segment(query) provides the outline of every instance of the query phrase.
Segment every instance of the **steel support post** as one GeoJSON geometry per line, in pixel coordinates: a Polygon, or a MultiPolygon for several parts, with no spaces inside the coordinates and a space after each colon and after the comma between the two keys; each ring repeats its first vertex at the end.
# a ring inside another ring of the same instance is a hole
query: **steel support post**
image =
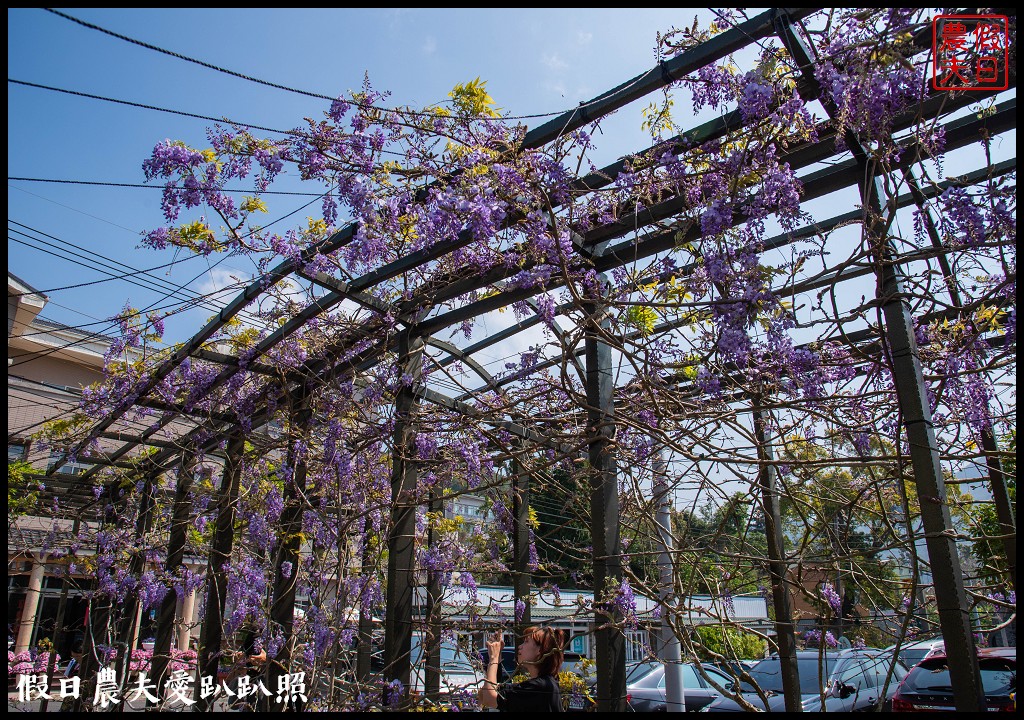
{"type": "MultiPolygon", "coordinates": [[[[864,212],[863,227],[865,241],[872,254],[876,276],[877,298],[882,310],[892,375],[909,448],[935,586],[936,602],[949,665],[951,682],[956,689],[955,706],[959,712],[983,712],[986,705],[971,625],[970,610],[948,505],[944,478],[914,330],[913,319],[901,279],[897,253],[887,233],[895,214],[883,206],[884,190],[871,154],[854,132],[847,129],[844,139],[864,179],[859,187],[864,212]]],[[[775,22],[777,33],[806,79],[816,85],[813,70],[814,57],[784,11],[776,11],[775,22]]],[[[831,118],[838,114],[835,106],[823,98],[823,105],[831,118]]]]}
{"type": "Polygon", "coordinates": [[[414,387],[421,375],[424,340],[405,331],[398,336],[398,372],[400,387],[395,400],[395,430],[392,460],[392,499],[391,526],[388,542],[388,570],[386,587],[385,647],[384,651],[385,675],[386,680],[399,680],[407,693],[411,676],[411,653],[415,572],[417,467],[415,461],[415,430],[412,416],[416,402],[414,387]]]}
{"type": "MultiPolygon", "coordinates": [[[[83,712],[92,701],[97,678],[98,671],[103,665],[99,647],[107,644],[108,639],[113,642],[110,627],[113,608],[113,598],[100,593],[98,582],[93,582],[94,590],[88,602],[85,626],[86,634],[83,650],[80,675],[82,681],[80,694],[73,702],[72,709],[76,712],[83,712]]],[[[117,523],[119,511],[123,509],[124,495],[118,488],[117,482],[113,481],[104,488],[99,500],[105,503],[102,529],[109,529],[117,523]]],[[[97,546],[97,554],[101,551],[97,546]]]]}
{"type": "Polygon", "coordinates": [[[893,376],[910,451],[912,465],[935,587],[935,597],[953,685],[957,688],[955,704],[959,712],[984,711],[985,703],[975,645],[972,633],[970,613],[954,531],[946,496],[946,489],[909,307],[902,299],[902,287],[896,275],[896,265],[887,248],[875,262],[881,263],[879,298],[884,301],[885,332],[892,361],[893,376]]]}
{"type": "Polygon", "coordinates": [[[520,602],[524,603],[522,614],[515,613],[515,631],[516,645],[522,642],[524,630],[531,625],[530,589],[532,581],[529,559],[530,527],[529,515],[530,489],[529,476],[524,472],[518,459],[514,455],[511,462],[513,506],[512,510],[513,532],[513,585],[514,607],[520,602]]]}
{"type": "MultiPolygon", "coordinates": [[[[303,385],[298,388],[291,400],[291,404],[286,462],[287,471],[282,473],[284,481],[283,506],[279,535],[270,623],[270,633],[280,632],[284,641],[276,655],[268,660],[266,671],[267,688],[274,692],[280,687],[282,677],[292,672],[294,641],[294,615],[297,579],[300,571],[300,556],[302,521],[307,472],[306,454],[304,450],[311,414],[308,389],[303,385]]],[[[272,712],[289,710],[288,702],[263,703],[272,712]]]]}
{"type": "Polygon", "coordinates": [[[802,712],[802,704],[791,598],[787,583],[787,569],[783,539],[780,498],[773,450],[769,440],[760,398],[755,398],[752,411],[757,454],[759,462],[758,479],[765,522],[769,575],[771,583],[775,614],[776,640],[780,657],[783,689],[787,712],[802,712]]]}
{"type": "Polygon", "coordinates": [[[211,676],[216,679],[223,650],[223,616],[226,602],[227,580],[226,566],[229,562],[233,550],[235,517],[241,474],[241,464],[244,447],[244,436],[237,430],[232,432],[227,442],[226,460],[218,496],[216,527],[211,541],[207,573],[205,614],[200,639],[198,658],[198,670],[195,682],[195,711],[211,711],[214,697],[200,698],[201,679],[205,676],[211,676]]]}
{"type": "MultiPolygon", "coordinates": [[[[1016,543],[1015,518],[1006,483],[1006,474],[1003,470],[998,454],[998,446],[991,423],[991,414],[986,402],[985,407],[986,417],[989,421],[981,431],[981,446],[985,454],[990,486],[999,526],[999,533],[1002,537],[1001,543],[1006,557],[1007,567],[1013,589],[1016,590],[1016,543]]],[[[937,259],[940,265],[949,295],[955,307],[963,308],[963,302],[951,267],[935,222],[924,195],[913,173],[908,170],[904,173],[910,192],[917,207],[932,245],[939,252],[937,259]]],[[[983,359],[983,354],[979,352],[978,356],[983,359]]]]}
{"type": "Polygon", "coordinates": [[[986,426],[981,432],[982,448],[985,454],[993,500],[999,525],[999,533],[1003,536],[1002,545],[1006,556],[1007,568],[1014,591],[1016,591],[1016,538],[1015,517],[1006,484],[1007,475],[998,456],[999,448],[991,426],[986,426]]]}
{"type": "Polygon", "coordinates": [[[604,302],[607,280],[601,274],[597,297],[587,302],[585,308],[588,315],[585,340],[587,409],[589,442],[588,453],[590,467],[592,552],[593,556],[596,629],[594,635],[597,678],[597,710],[601,712],[622,712],[626,710],[625,691],[625,644],[621,626],[621,614],[609,600],[620,588],[622,577],[617,468],[613,447],[615,428],[611,347],[601,339],[601,332],[610,330],[611,325],[604,302]]]}
{"type": "Polygon", "coordinates": [[[675,572],[674,555],[676,548],[671,522],[672,499],[664,448],[660,448],[655,456],[653,466],[653,497],[657,503],[656,524],[660,547],[657,563],[659,574],[659,600],[662,607],[659,656],[664,663],[666,712],[686,712],[683,676],[681,644],[669,618],[672,610],[679,608],[675,592],[675,572]]]}
{"type": "MultiPolygon", "coordinates": [[[[183,562],[191,507],[188,497],[192,487],[193,461],[192,456],[184,455],[179,466],[168,539],[167,552],[165,563],[165,572],[168,577],[175,577],[183,562]]],[[[168,592],[164,597],[158,612],[156,633],[151,665],[151,673],[158,690],[155,694],[161,699],[171,656],[171,648],[175,635],[175,617],[178,598],[177,592],[168,592]]],[[[182,600],[188,595],[187,589],[182,586],[182,600]]]]}

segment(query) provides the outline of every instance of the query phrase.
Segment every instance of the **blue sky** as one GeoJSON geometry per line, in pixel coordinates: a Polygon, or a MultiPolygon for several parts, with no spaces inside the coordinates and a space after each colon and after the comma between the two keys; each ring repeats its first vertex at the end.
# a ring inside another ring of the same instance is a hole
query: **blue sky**
{"type": "MultiPolygon", "coordinates": [[[[259,79],[329,96],[360,88],[366,72],[377,89],[391,91],[393,104],[421,106],[445,100],[453,85],[480,77],[500,106],[515,116],[563,111],[652,67],[657,31],[692,23],[695,10],[467,10],[71,9],[67,14],[120,34],[259,79]]],[[[328,103],[236,78],[102,34],[41,9],[8,9],[8,78],[110,98],[281,129],[292,129],[306,117],[320,118],[328,103]]],[[[156,143],[170,137],[204,148],[206,121],[8,83],[8,175],[12,177],[143,183],[141,164],[156,143]]],[[[171,262],[173,254],[137,248],[140,232],[162,225],[158,190],[8,181],[9,270],[42,291],[105,278],[78,258],[60,259],[42,250],[99,254],[139,270],[171,262]]],[[[108,330],[106,320],[130,301],[135,308],[171,303],[160,293],[119,280],[51,293],[43,316],[69,325],[108,330]]],[[[247,279],[255,268],[248,260],[230,258],[211,270],[207,260],[178,256],[175,266],[153,271],[158,279],[206,294],[234,278],[247,279]]],[[[600,164],[648,144],[640,128],[640,107],[630,107],[606,121],[596,157],[600,164]]],[[[183,313],[167,320],[167,341],[179,341],[194,333],[213,312],[212,306],[183,313]]],[[[269,198],[271,218],[298,209],[308,198],[269,198]]],[[[280,183],[279,190],[314,191],[295,180],[280,183]]],[[[543,122],[543,118],[522,121],[530,128],[543,122]]]]}

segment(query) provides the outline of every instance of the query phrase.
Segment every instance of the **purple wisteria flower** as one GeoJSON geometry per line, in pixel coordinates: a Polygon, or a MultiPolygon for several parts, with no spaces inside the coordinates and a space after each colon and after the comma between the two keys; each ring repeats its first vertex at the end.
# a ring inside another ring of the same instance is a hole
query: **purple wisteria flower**
{"type": "Polygon", "coordinates": [[[521,598],[517,598],[515,602],[515,610],[514,610],[516,622],[521,622],[523,618],[525,612],[526,606],[525,602],[521,598]]]}
{"type": "Polygon", "coordinates": [[[826,582],[821,585],[821,595],[836,616],[841,615],[842,605],[842,601],[835,588],[832,584],[826,582]]]}

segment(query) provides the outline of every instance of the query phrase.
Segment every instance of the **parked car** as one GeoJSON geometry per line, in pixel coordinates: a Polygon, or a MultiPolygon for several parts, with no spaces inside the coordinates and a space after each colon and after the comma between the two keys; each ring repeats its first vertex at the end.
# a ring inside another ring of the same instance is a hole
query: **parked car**
{"type": "MultiPolygon", "coordinates": [[[[899,651],[899,658],[908,668],[912,668],[926,658],[938,653],[944,652],[944,640],[940,637],[930,639],[914,641],[902,644],[899,651]]],[[[888,653],[893,653],[896,647],[895,644],[885,649],[888,653]]]]}
{"type": "MultiPolygon", "coordinates": [[[[483,676],[479,668],[465,651],[449,641],[443,641],[440,648],[440,698],[442,702],[467,692],[475,693],[483,676]]],[[[410,693],[421,694],[425,691],[425,661],[422,655],[419,635],[414,635],[411,650],[412,671],[410,681],[410,693]]]]}
{"type": "Polygon", "coordinates": [[[657,668],[664,666],[660,660],[652,659],[627,664],[626,669],[626,682],[627,686],[635,682],[657,668]]]}
{"type": "Polygon", "coordinates": [[[748,671],[759,661],[755,660],[736,660],[732,661],[712,661],[703,665],[710,666],[731,678],[735,677],[740,678],[743,673],[748,671]]]}
{"type": "MultiPolygon", "coordinates": [[[[938,652],[923,660],[903,679],[892,702],[892,711],[954,711],[954,694],[949,673],[947,655],[943,652],[938,652]]],[[[978,650],[978,659],[981,672],[981,678],[988,711],[1015,711],[1016,648],[984,648],[978,650]]]]}
{"type": "MultiPolygon", "coordinates": [[[[647,674],[627,684],[627,701],[628,709],[635,712],[662,712],[667,710],[665,665],[658,662],[647,674]]],[[[683,695],[684,709],[689,712],[699,711],[721,695],[698,671],[695,663],[682,664],[683,695]]],[[[711,677],[723,688],[733,687],[734,681],[709,664],[704,664],[703,668],[706,674],[711,677]]]]}
{"type": "MultiPolygon", "coordinates": [[[[907,675],[907,670],[899,660],[880,649],[850,649],[838,651],[827,651],[819,658],[819,650],[798,651],[797,658],[803,711],[811,712],[823,711],[834,712],[869,710],[877,705],[891,663],[895,663],[892,678],[882,700],[883,710],[889,710],[898,685],[907,675]],[[825,691],[824,708],[821,699],[822,687],[825,691]]],[[[749,683],[741,683],[740,690],[743,698],[757,708],[768,712],[785,712],[780,657],[774,655],[757,663],[747,672],[766,696],[764,701],[749,683]]],[[[704,712],[743,712],[742,706],[725,695],[716,699],[704,708],[704,712]]]]}

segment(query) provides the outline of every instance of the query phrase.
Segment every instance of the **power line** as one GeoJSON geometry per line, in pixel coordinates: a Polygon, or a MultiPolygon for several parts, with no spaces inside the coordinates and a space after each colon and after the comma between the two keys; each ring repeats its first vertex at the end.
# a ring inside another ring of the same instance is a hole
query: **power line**
{"type": "MultiPolygon", "coordinates": [[[[234,120],[224,117],[215,117],[124,100],[77,91],[59,88],[15,79],[8,77],[8,82],[14,84],[118,104],[215,122],[223,123],[295,137],[308,139],[312,136],[297,130],[282,130],[234,120]]],[[[346,136],[335,139],[336,142],[362,145],[362,141],[346,136]]],[[[391,150],[382,149],[374,152],[403,158],[407,157],[403,153],[391,150]]]]}
{"type": "Polygon", "coordinates": [[[98,31],[124,41],[198,65],[219,72],[267,86],[310,97],[332,101],[336,99],[326,95],[297,89],[263,80],[217,66],[207,62],[193,58],[117,33],[50,8],[43,8],[47,11],[90,29],[98,31]]]}
{"type": "MultiPolygon", "coordinates": [[[[253,230],[240,236],[240,239],[245,239],[282,221],[305,209],[318,200],[326,196],[330,190],[328,190],[296,209],[262,226],[257,230],[253,230]]],[[[41,293],[44,294],[79,288],[119,279],[116,277],[44,290],[39,291],[9,294],[9,297],[17,297],[41,293]]],[[[146,271],[138,271],[141,273],[164,268],[179,262],[205,256],[197,255],[180,261],[175,261],[151,268],[146,271]]],[[[182,285],[177,286],[178,290],[186,288],[208,271],[204,271],[182,285]]],[[[210,272],[225,260],[233,255],[228,254],[221,257],[218,261],[207,268],[210,272]]],[[[158,303],[173,295],[167,294],[158,303]]],[[[147,308],[143,312],[153,309],[153,305],[147,308]]],[[[137,273],[127,273],[125,277],[130,276],[137,273]]],[[[265,277],[268,273],[264,273],[259,279],[265,277]]],[[[222,290],[210,295],[219,294],[222,290]]]]}
{"type": "MultiPolygon", "coordinates": [[[[139,288],[160,293],[168,291],[167,287],[152,286],[136,280],[129,279],[129,276],[138,274],[117,275],[102,268],[93,266],[100,264],[99,261],[93,260],[84,255],[69,250],[65,252],[69,255],[64,255],[44,247],[39,247],[15,237],[9,236],[9,240],[52,256],[109,276],[108,280],[115,280],[122,279],[139,288]],[[76,261],[74,257],[82,258],[76,261]],[[90,265],[85,263],[94,263],[90,265]]],[[[204,302],[207,299],[225,292],[227,288],[205,295],[197,295],[183,298],[177,293],[184,289],[172,286],[169,290],[170,295],[166,296],[181,299],[183,303],[201,306],[219,311],[220,307],[212,307],[204,302]]],[[[38,243],[52,247],[57,248],[60,247],[16,230],[11,230],[11,232],[19,233],[38,243]]]]}
{"type": "Polygon", "coordinates": [[[221,123],[225,123],[270,132],[287,135],[301,135],[295,131],[286,131],[232,120],[224,117],[220,118],[129,101],[106,97],[78,91],[70,90],[14,79],[9,77],[8,82],[14,84],[92,99],[150,110],[221,123]]]}
{"type": "MultiPolygon", "coordinates": [[[[116,265],[130,270],[132,275],[139,274],[145,275],[150,283],[156,283],[156,287],[148,287],[132,280],[128,281],[142,288],[163,292],[174,285],[170,282],[157,276],[152,275],[148,270],[139,270],[127,264],[108,257],[97,252],[41,231],[32,227],[16,221],[10,220],[9,222],[56,241],[63,245],[59,246],[28,235],[18,230],[12,230],[31,239],[80,257],[87,257],[64,249],[64,245],[79,249],[98,259],[97,264],[101,261],[109,269],[120,272],[116,265]]],[[[204,297],[188,287],[174,290],[174,297],[185,300],[199,299],[204,297]],[[179,292],[187,293],[187,297],[182,297],[179,292]]],[[[220,292],[210,294],[205,297],[210,297],[220,292]]],[[[204,305],[209,309],[210,305],[204,305]]]]}
{"type": "Polygon", "coordinates": [[[144,274],[142,270],[120,275],[109,271],[115,267],[71,250],[65,250],[59,246],[15,229],[10,229],[10,232],[21,234],[30,240],[61,251],[65,254],[34,245],[18,238],[9,236],[10,240],[52,256],[109,276],[110,280],[121,279],[139,288],[161,292],[166,291],[166,287],[154,286],[130,277],[144,274]]]}
{"type": "MultiPolygon", "coordinates": [[[[226,254],[212,265],[208,265],[207,271],[201,272],[190,280],[172,290],[161,298],[149,306],[139,311],[131,316],[138,316],[151,310],[162,301],[174,296],[176,292],[186,288],[201,277],[206,272],[210,272],[219,265],[232,256],[226,254]]],[[[308,207],[328,193],[325,193],[294,210],[270,222],[261,229],[269,227],[299,212],[308,207]]],[[[87,341],[92,338],[101,336],[106,337],[101,333],[93,333],[90,336],[53,350],[43,354],[37,357],[43,357],[64,348],[72,347],[87,341]]],[[[242,239],[252,236],[258,230],[254,230],[241,236],[242,239]]],[[[254,278],[253,281],[261,280],[270,273],[263,273],[258,279],[254,278]]],[[[70,289],[70,287],[80,287],[87,284],[96,284],[94,283],[86,283],[61,289],[70,289]]],[[[20,293],[11,295],[13,297],[33,293],[20,293]]],[[[179,303],[183,308],[191,303],[189,302],[179,303]]],[[[113,329],[117,324],[112,322],[108,329],[113,329]]],[[[222,289],[210,295],[219,294],[227,289],[222,289]]],[[[15,363],[15,365],[28,363],[32,359],[19,363],[15,363]]],[[[198,304],[191,300],[192,305],[198,304]]],[[[48,292],[54,292],[57,290],[49,290],[48,292]]]]}
{"type": "Polygon", "coordinates": [[[138,275],[161,269],[196,258],[201,256],[193,256],[152,267],[145,270],[139,270],[99,280],[81,283],[31,292],[13,293],[9,293],[9,297],[19,297],[28,295],[45,294],[89,286],[120,279],[124,279],[138,275]]]}
{"type": "MultiPolygon", "coordinates": [[[[327,95],[294,88],[253,77],[166,49],[117,33],[50,8],[44,8],[45,10],[75,23],[136,45],[219,72],[262,85],[310,97],[334,102],[338,98],[327,95]]],[[[401,110],[362,103],[352,103],[362,108],[390,112],[398,112],[410,115],[436,117],[435,113],[428,111],[401,110]]],[[[515,120],[553,117],[577,108],[552,112],[502,117],[501,120],[515,120]]],[[[477,119],[476,116],[467,116],[451,115],[450,117],[458,119],[477,119]]],[[[579,107],[585,107],[584,103],[579,107]]]]}
{"type": "MultiPolygon", "coordinates": [[[[165,186],[134,183],[128,183],[93,181],[62,179],[37,178],[9,176],[8,181],[15,181],[95,186],[139,188],[163,190],[165,186]]],[[[289,191],[278,191],[249,189],[221,188],[218,192],[225,192],[268,195],[311,196],[322,197],[321,193],[289,191]]]]}

